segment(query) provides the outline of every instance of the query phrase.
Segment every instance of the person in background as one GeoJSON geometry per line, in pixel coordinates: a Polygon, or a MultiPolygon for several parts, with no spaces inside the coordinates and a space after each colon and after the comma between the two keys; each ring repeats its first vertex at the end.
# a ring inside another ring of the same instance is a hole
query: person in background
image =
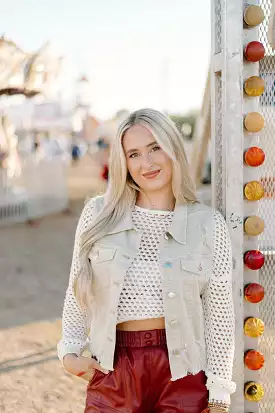
{"type": "Polygon", "coordinates": [[[75,163],[79,160],[81,152],[80,153],[80,149],[79,147],[75,142],[72,146],[71,154],[72,158],[72,161],[75,163]]]}
{"type": "Polygon", "coordinates": [[[231,244],[225,220],[219,212],[198,202],[190,176],[182,138],[176,126],[167,116],[153,109],[141,109],[129,115],[120,126],[110,155],[108,187],[104,195],[91,198],[84,207],[77,228],[70,276],[64,304],[62,322],[62,337],[58,344],[58,355],[66,371],[88,381],[85,413],[109,413],[113,412],[146,413],[200,413],[206,408],[212,413],[228,412],[231,394],[235,391],[235,383],[231,381],[234,353],[234,314],[232,294],[232,263],[231,244]],[[83,356],[83,352],[88,347],[92,357],[83,356]]]}
{"type": "Polygon", "coordinates": [[[101,171],[101,177],[104,181],[108,181],[109,167],[110,145],[111,146],[110,140],[105,136],[100,136],[97,143],[99,148],[100,154],[100,158],[102,166],[101,171]]]}

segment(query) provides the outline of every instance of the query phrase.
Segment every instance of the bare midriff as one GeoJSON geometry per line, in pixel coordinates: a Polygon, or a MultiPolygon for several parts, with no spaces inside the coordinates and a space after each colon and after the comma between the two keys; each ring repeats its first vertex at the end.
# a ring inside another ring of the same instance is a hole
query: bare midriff
{"type": "Polygon", "coordinates": [[[159,317],[161,318],[155,318],[140,320],[133,320],[124,322],[117,324],[117,330],[124,331],[142,331],[160,329],[165,329],[165,321],[164,317],[159,317]]]}

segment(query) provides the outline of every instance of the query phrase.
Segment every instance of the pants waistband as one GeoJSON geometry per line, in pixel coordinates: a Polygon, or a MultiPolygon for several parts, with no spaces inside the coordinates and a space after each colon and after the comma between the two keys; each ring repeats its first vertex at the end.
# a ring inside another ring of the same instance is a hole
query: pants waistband
{"type": "Polygon", "coordinates": [[[162,346],[166,346],[166,333],[165,329],[155,329],[157,330],[137,331],[123,331],[117,330],[116,335],[116,347],[139,347],[162,346]]]}

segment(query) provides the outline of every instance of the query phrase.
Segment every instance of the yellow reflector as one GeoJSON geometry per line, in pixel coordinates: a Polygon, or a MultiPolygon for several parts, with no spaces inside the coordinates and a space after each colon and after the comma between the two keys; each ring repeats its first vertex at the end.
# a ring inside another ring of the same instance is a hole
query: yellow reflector
{"type": "Polygon", "coordinates": [[[255,112],[251,112],[247,114],[244,119],[244,123],[245,129],[249,132],[255,133],[261,131],[264,127],[265,122],[264,118],[261,113],[255,112]]]}
{"type": "Polygon", "coordinates": [[[249,26],[256,26],[262,23],[264,19],[264,13],[263,9],[259,6],[255,5],[251,5],[247,7],[244,12],[244,19],[245,23],[249,26]]]}
{"type": "Polygon", "coordinates": [[[244,229],[247,234],[251,236],[257,236],[263,233],[265,225],[263,220],[260,217],[256,216],[251,216],[247,218],[244,223],[244,229]]]}
{"type": "Polygon", "coordinates": [[[265,83],[263,79],[257,76],[252,76],[246,80],[244,86],[245,93],[249,96],[254,97],[256,97],[262,95],[265,89],[265,83]]]}
{"type": "Polygon", "coordinates": [[[244,393],[246,400],[254,402],[258,402],[259,401],[263,398],[264,394],[264,390],[262,386],[259,383],[251,381],[252,382],[247,382],[245,385],[244,393]]]}
{"type": "Polygon", "coordinates": [[[262,185],[257,181],[251,181],[245,185],[244,192],[244,194],[247,200],[254,201],[260,200],[264,195],[264,189],[262,185]]]}
{"type": "Polygon", "coordinates": [[[245,322],[244,327],[244,331],[245,335],[246,335],[253,338],[260,337],[264,332],[264,323],[261,319],[252,317],[249,317],[245,322]]]}

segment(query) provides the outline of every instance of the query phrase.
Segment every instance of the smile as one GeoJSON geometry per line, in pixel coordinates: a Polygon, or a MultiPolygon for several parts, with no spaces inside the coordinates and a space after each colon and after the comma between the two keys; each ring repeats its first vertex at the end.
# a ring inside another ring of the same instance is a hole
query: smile
{"type": "Polygon", "coordinates": [[[143,174],[143,176],[147,179],[152,179],[154,178],[159,174],[160,170],[159,170],[155,171],[149,172],[143,174]]]}

